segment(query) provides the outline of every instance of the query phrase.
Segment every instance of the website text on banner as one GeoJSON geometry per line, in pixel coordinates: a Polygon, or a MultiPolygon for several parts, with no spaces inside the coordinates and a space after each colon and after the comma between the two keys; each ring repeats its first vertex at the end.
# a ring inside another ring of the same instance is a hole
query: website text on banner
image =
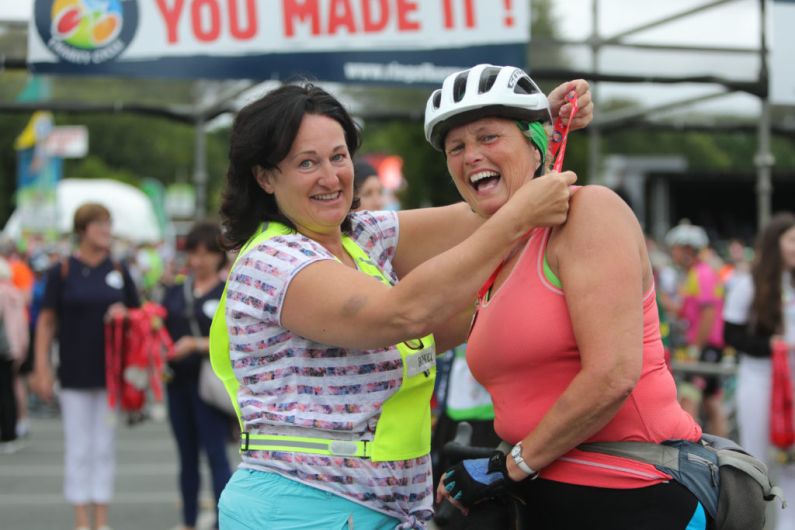
{"type": "Polygon", "coordinates": [[[29,63],[35,73],[187,77],[284,79],[297,75],[309,75],[325,81],[406,84],[439,82],[452,71],[479,62],[524,66],[529,35],[530,3],[517,0],[288,0],[108,0],[100,3],[86,0],[35,0],[29,35],[29,63]]]}

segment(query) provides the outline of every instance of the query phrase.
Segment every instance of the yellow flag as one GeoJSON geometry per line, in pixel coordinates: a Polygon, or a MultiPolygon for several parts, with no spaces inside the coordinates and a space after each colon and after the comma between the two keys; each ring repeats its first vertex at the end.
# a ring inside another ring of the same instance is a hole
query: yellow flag
{"type": "Polygon", "coordinates": [[[39,136],[44,128],[48,132],[52,129],[53,117],[50,112],[42,111],[36,111],[33,115],[25,128],[15,142],[14,146],[16,150],[21,150],[31,148],[40,140],[39,136]]]}

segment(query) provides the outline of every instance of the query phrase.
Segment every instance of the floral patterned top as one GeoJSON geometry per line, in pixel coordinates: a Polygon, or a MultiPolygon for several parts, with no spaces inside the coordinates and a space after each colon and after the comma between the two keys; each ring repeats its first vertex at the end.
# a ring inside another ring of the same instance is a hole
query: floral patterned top
{"type": "MultiPolygon", "coordinates": [[[[282,327],[281,312],[289,283],[304,267],[321,260],[337,259],[318,243],[300,234],[273,237],[250,250],[234,265],[228,284],[226,312],[232,365],[240,385],[238,400],[246,432],[351,440],[372,440],[383,402],[399,390],[402,380],[402,362],[396,347],[368,350],[345,349],[308,340],[282,327]]],[[[334,493],[402,520],[401,528],[422,528],[432,514],[432,475],[429,455],[405,461],[375,462],[368,459],[273,451],[249,451],[243,454],[241,467],[278,473],[288,478],[334,493]]],[[[396,212],[358,212],[353,214],[351,236],[388,278],[398,281],[391,265],[398,239],[398,220],[396,212]]]]}

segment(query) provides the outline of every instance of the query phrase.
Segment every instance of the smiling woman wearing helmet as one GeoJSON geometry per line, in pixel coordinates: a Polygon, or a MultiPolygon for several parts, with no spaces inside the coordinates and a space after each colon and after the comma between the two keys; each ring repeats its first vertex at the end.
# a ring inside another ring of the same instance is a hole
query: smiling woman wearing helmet
{"type": "MultiPolygon", "coordinates": [[[[677,404],[675,384],[664,360],[651,270],[641,229],[631,210],[614,192],[600,186],[585,186],[573,194],[567,222],[559,227],[533,229],[502,256],[501,263],[483,287],[468,341],[467,360],[476,379],[490,391],[494,404],[496,433],[513,447],[510,455],[462,462],[443,475],[436,498],[448,497],[464,509],[508,487],[524,498],[529,522],[544,530],[593,528],[618,529],[694,529],[707,527],[705,511],[689,491],[650,464],[576,449],[582,442],[635,440],[658,443],[668,439],[699,440],[702,430],[677,404]]],[[[425,123],[426,139],[444,154],[455,185],[474,211],[486,219],[498,213],[527,181],[545,172],[546,148],[544,124],[550,121],[546,98],[527,74],[517,68],[481,65],[450,75],[428,101],[425,123]]]]}

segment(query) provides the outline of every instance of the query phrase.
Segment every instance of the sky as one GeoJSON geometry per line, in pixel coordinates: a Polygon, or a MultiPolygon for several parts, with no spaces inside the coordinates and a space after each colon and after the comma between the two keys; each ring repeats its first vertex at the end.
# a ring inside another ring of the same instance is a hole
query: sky
{"type": "Polygon", "coordinates": [[[31,16],[33,0],[4,0],[0,5],[0,20],[26,20],[31,16]]]}
{"type": "MultiPolygon", "coordinates": [[[[684,19],[633,35],[626,42],[684,45],[759,47],[759,4],[757,0],[735,0],[727,4],[710,9],[684,19]]],[[[704,73],[727,76],[732,79],[753,80],[758,70],[756,58],[731,54],[717,54],[666,52],[642,52],[608,48],[599,57],[604,70],[616,73],[638,74],[693,75],[704,73]]],[[[667,0],[663,2],[628,0],[599,0],[599,32],[605,37],[666,16],[709,3],[709,0],[667,0]]],[[[645,100],[652,106],[718,91],[719,87],[700,85],[621,85],[604,83],[600,85],[600,97],[624,97],[645,100]]],[[[590,35],[592,23],[592,0],[556,0],[554,5],[559,19],[561,36],[568,39],[583,40],[590,35]]],[[[759,105],[755,98],[742,94],[737,94],[698,104],[698,111],[723,111],[731,108],[741,114],[757,114],[759,105]]],[[[32,12],[33,0],[0,0],[0,20],[27,20],[32,12]]],[[[574,65],[586,70],[590,68],[590,51],[584,46],[569,49],[567,56],[574,65]]]]}

